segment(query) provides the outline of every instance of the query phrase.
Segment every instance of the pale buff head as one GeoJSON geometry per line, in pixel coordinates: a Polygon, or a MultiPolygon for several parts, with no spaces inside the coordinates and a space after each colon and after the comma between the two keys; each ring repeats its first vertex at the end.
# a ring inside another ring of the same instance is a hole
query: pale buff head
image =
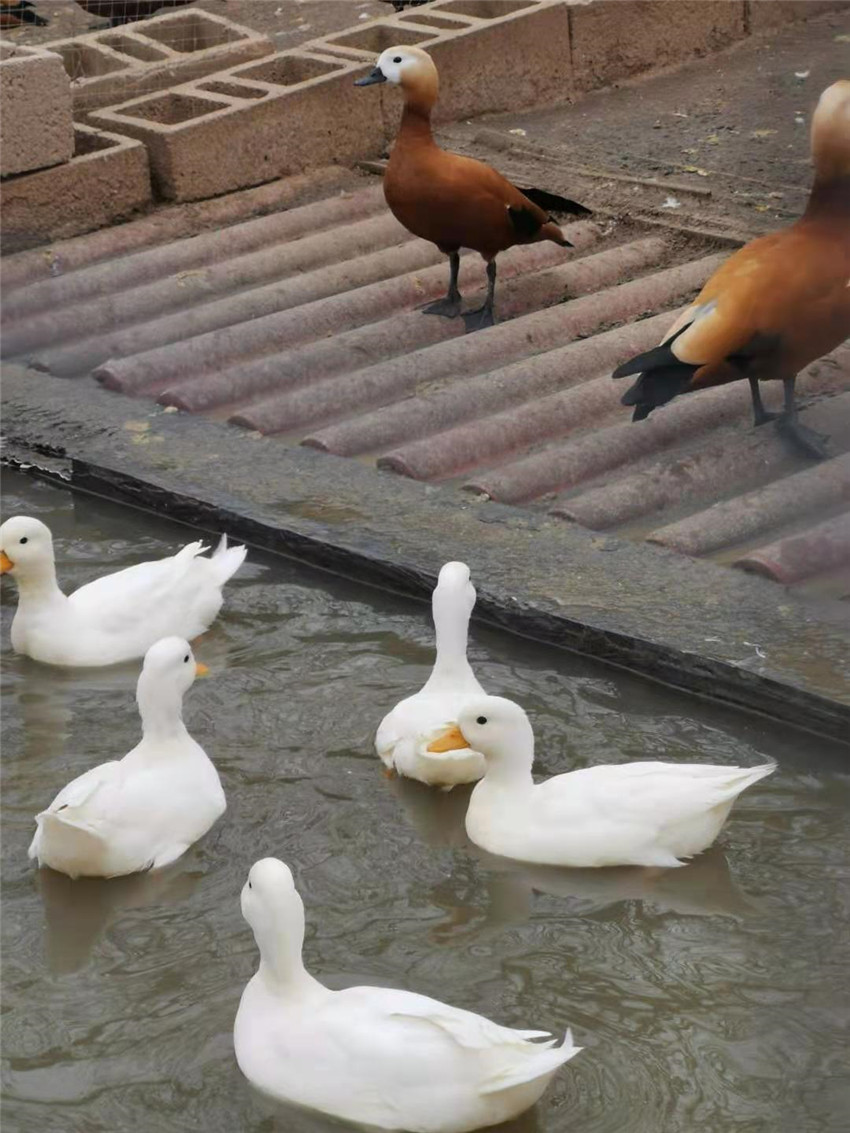
{"type": "Polygon", "coordinates": [[[850,176],[850,79],[843,79],[834,83],[824,91],[820,98],[812,120],[811,137],[812,155],[818,181],[830,181],[850,176]]]}
{"type": "Polygon", "coordinates": [[[430,107],[436,102],[438,94],[438,77],[437,70],[431,58],[425,51],[413,46],[398,46],[387,49],[381,53],[373,70],[368,76],[356,81],[356,85],[363,86],[386,82],[401,86],[409,103],[413,102],[430,107]]]}

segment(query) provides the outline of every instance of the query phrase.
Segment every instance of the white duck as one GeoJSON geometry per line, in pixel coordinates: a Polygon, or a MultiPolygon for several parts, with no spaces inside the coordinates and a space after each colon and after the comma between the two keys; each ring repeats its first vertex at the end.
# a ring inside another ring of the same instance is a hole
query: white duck
{"type": "Polygon", "coordinates": [[[467,659],[468,626],[477,597],[467,564],[450,561],[442,567],[432,598],[432,611],[436,634],[436,659],[430,678],[419,692],[401,701],[385,716],[378,729],[375,741],[376,751],[386,766],[402,775],[445,789],[479,779],[484,773],[484,760],[480,753],[473,751],[459,733],[456,724],[459,712],[470,699],[485,695],[467,659]]]}
{"type": "Polygon", "coordinates": [[[561,1047],[545,1032],[520,1031],[500,1026],[475,1014],[405,990],[365,986],[332,991],[308,974],[303,964],[304,908],[287,865],[269,857],[254,864],[241,893],[241,911],[253,931],[260,953],[260,966],[243,991],[234,1026],[235,1055],[241,1070],[256,1087],[275,1098],[374,1128],[422,1133],[466,1133],[512,1118],[537,1102],[557,1068],[578,1053],[568,1032],[561,1047]]]}
{"type": "Polygon", "coordinates": [[[142,740],[123,759],[96,766],[70,782],[36,819],[37,830],[29,849],[29,858],[71,876],[110,877],[164,867],[178,858],[215,823],[227,807],[217,771],[201,747],[190,736],[182,720],[182,697],[205,667],[197,663],[186,640],[170,636],[149,648],[137,686],[137,701],[142,723],[142,740]]]}
{"type": "Polygon", "coordinates": [[[105,666],[142,657],[153,643],[173,633],[191,640],[209,627],[222,607],[222,587],[245,560],[245,546],[228,547],[225,535],[211,558],[199,557],[206,549],[200,541],[187,545],[172,557],[140,563],[84,585],[66,597],[57,584],[51,531],[44,523],[32,517],[15,516],[0,525],[0,573],[10,573],[18,585],[19,599],[11,631],[13,649],[38,661],[63,666],[105,666]]]}
{"type": "Polygon", "coordinates": [[[533,863],[575,867],[598,867],[624,865],[674,867],[686,864],[680,860],[705,850],[717,837],[738,794],[775,769],[774,762],[751,768],[701,764],[677,764],[649,761],[597,766],[558,775],[536,785],[532,778],[534,736],[527,715],[517,704],[500,697],[485,697],[467,706],[460,715],[459,728],[469,743],[486,756],[486,775],[471,793],[465,827],[471,840],[493,854],[533,863]]]}

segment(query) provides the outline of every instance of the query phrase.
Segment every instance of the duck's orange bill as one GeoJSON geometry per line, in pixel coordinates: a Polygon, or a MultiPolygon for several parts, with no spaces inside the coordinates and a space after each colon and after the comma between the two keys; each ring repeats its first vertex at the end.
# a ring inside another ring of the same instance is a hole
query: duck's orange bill
{"type": "Polygon", "coordinates": [[[208,675],[210,671],[208,667],[204,664],[200,662],[196,662],[196,676],[204,676],[208,675]]]}
{"type": "Polygon", "coordinates": [[[452,726],[442,735],[428,745],[427,751],[434,753],[439,753],[446,752],[458,749],[469,748],[470,746],[463,734],[457,726],[452,726]]]}
{"type": "Polygon", "coordinates": [[[0,551],[0,575],[9,571],[14,568],[14,563],[9,558],[4,551],[0,551]]]}

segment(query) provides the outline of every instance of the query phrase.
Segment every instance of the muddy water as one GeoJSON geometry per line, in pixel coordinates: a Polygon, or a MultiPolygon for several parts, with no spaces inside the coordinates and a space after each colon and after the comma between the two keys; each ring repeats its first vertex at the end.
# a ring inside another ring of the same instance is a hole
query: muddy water
{"type": "MultiPolygon", "coordinates": [[[[34,815],[73,774],[127,751],[136,742],[135,665],[101,672],[56,672],[14,656],[7,641],[15,591],[4,579],[3,646],[4,1130],[49,1133],[204,1131],[211,1133],[329,1133],[340,1126],[260,1099],[240,1076],[232,1056],[231,1027],[239,995],[257,960],[252,938],[239,913],[238,894],[252,860],[273,853],[292,863],[308,912],[308,965],[332,987],[364,982],[411,987],[511,1024],[560,1030],[569,1024],[585,1050],[561,1072],[535,1113],[505,1128],[520,1133],[817,1133],[846,1128],[849,1080],[846,1058],[850,783],[845,754],[821,741],[669,692],[625,675],[476,626],[471,656],[484,686],[520,700],[531,713],[539,741],[538,771],[548,774],[601,761],[655,757],[752,763],[775,756],[781,770],[748,793],[715,848],[688,868],[649,878],[640,871],[533,871],[487,861],[465,842],[462,791],[440,795],[383,778],[369,742],[382,712],[426,678],[432,638],[426,608],[255,553],[228,591],[225,614],[197,649],[213,676],[194,685],[186,704],[186,722],[220,768],[230,808],[210,834],[164,874],[106,882],[76,882],[31,868],[25,857],[34,815]]],[[[9,475],[5,511],[37,514],[55,530],[60,578],[70,589],[101,571],[170,552],[193,533],[162,521],[9,475]]]]}

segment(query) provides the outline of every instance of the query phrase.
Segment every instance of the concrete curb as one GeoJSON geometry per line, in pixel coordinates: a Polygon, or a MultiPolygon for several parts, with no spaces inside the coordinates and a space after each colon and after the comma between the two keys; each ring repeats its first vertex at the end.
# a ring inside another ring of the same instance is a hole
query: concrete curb
{"type": "Polygon", "coordinates": [[[4,418],[8,460],[55,470],[74,486],[217,531],[371,585],[426,597],[444,560],[457,557],[470,563],[479,591],[477,617],[500,628],[626,668],[686,691],[753,711],[847,743],[850,732],[850,664],[846,647],[850,612],[836,603],[822,604],[777,590],[776,584],[648,545],[635,545],[566,525],[545,515],[472,499],[413,481],[395,480],[390,494],[383,475],[370,468],[233,429],[217,423],[145,406],[107,391],[9,366],[4,379],[4,418]]]}

